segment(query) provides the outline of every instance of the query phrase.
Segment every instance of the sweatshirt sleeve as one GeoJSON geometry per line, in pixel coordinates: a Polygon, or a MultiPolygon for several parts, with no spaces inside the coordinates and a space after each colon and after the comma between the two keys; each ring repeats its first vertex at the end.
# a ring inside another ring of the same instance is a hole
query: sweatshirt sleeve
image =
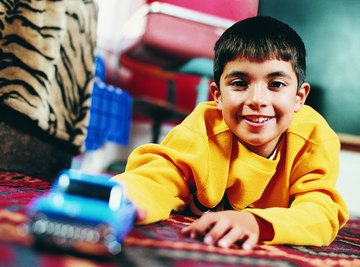
{"type": "Polygon", "coordinates": [[[340,146],[339,141],[337,137],[333,136],[317,144],[313,144],[303,151],[303,157],[296,161],[290,177],[289,191],[290,197],[290,206],[287,208],[276,207],[263,209],[245,209],[248,211],[264,219],[272,224],[275,234],[273,240],[266,243],[270,244],[312,245],[319,246],[329,245],[335,238],[340,228],[345,224],[348,219],[348,210],[343,200],[335,187],[338,176],[338,170],[339,166],[338,157],[340,146]]]}
{"type": "Polygon", "coordinates": [[[123,184],[128,198],[133,201],[138,208],[145,210],[147,217],[141,224],[145,224],[154,222],[168,218],[172,210],[180,210],[188,201],[190,193],[195,185],[194,176],[203,177],[207,177],[208,161],[208,153],[205,145],[206,141],[202,136],[193,132],[181,125],[174,127],[161,144],[147,144],[139,147],[130,154],[125,172],[112,178],[123,184]]]}

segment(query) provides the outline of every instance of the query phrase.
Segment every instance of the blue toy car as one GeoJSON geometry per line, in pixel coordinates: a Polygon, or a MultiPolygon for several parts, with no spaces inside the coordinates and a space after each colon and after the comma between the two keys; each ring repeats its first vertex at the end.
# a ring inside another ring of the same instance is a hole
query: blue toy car
{"type": "Polygon", "coordinates": [[[34,198],[29,205],[28,214],[30,219],[29,228],[30,233],[34,236],[36,244],[46,245],[44,246],[53,245],[62,249],[88,254],[101,255],[108,254],[113,255],[118,254],[121,250],[124,237],[129,233],[134,225],[136,210],[133,204],[126,198],[121,184],[115,182],[109,181],[109,176],[105,175],[97,175],[89,174],[74,170],[66,170],[59,174],[52,187],[46,195],[34,198]]]}

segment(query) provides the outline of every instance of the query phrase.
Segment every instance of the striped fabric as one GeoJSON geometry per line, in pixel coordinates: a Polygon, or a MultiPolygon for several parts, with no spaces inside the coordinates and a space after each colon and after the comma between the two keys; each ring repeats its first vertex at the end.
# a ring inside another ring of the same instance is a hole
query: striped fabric
{"type": "Polygon", "coordinates": [[[0,2],[0,105],[20,113],[33,122],[51,136],[66,142],[80,152],[84,143],[89,117],[90,98],[92,87],[96,39],[97,13],[96,0],[59,0],[55,1],[39,0],[20,1],[16,0],[9,0],[0,2]]]}

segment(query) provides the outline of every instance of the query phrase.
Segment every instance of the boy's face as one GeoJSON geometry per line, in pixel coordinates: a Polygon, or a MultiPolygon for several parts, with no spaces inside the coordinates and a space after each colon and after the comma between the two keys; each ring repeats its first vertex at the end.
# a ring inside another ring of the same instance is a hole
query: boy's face
{"type": "Polygon", "coordinates": [[[300,89],[297,93],[298,80],[291,64],[291,63],[275,59],[262,61],[251,61],[242,58],[238,58],[233,61],[228,62],[225,67],[220,79],[220,91],[214,82],[211,84],[210,89],[217,104],[218,109],[222,111],[224,120],[230,129],[248,149],[264,157],[269,157],[276,147],[281,136],[288,128],[292,120],[294,112],[298,112],[303,105],[311,86],[307,83],[302,84],[300,89]]]}

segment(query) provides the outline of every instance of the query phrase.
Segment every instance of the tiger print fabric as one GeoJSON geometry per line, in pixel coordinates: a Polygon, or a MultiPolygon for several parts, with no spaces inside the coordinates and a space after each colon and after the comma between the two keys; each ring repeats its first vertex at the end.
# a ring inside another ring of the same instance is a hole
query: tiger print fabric
{"type": "Polygon", "coordinates": [[[25,115],[50,135],[69,143],[81,151],[86,137],[89,115],[90,99],[92,86],[96,41],[97,9],[96,1],[85,0],[0,0],[0,105],[5,105],[25,115]]]}

